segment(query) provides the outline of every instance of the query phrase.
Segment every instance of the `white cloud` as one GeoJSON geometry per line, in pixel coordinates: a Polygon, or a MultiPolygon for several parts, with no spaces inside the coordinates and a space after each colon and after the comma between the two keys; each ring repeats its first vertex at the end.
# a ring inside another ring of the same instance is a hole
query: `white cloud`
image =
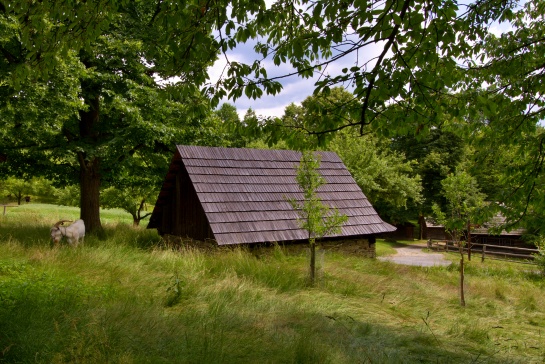
{"type": "MultiPolygon", "coordinates": [[[[271,116],[282,117],[285,107],[292,103],[300,104],[305,98],[313,94],[315,88],[314,84],[321,77],[317,73],[313,78],[307,79],[302,78],[297,75],[290,76],[279,80],[282,84],[283,88],[278,95],[264,95],[257,100],[249,99],[243,96],[235,101],[226,99],[222,100],[222,103],[229,103],[235,105],[240,116],[243,117],[249,108],[253,108],[257,115],[269,117],[271,116]]],[[[343,68],[347,68],[370,61],[368,68],[373,67],[375,62],[373,58],[378,56],[382,50],[383,44],[373,44],[354,53],[339,59],[328,65],[324,73],[333,76],[341,74],[343,68]]],[[[259,55],[254,52],[253,45],[248,43],[241,45],[235,49],[229,52],[227,56],[230,62],[243,62],[249,64],[258,59],[259,55]]],[[[281,76],[292,73],[295,71],[290,65],[284,64],[276,67],[271,60],[267,59],[261,62],[266,67],[269,78],[281,76]]],[[[223,54],[216,63],[210,68],[209,72],[210,82],[215,83],[224,71],[227,61],[223,54]]]]}
{"type": "MultiPolygon", "coordinates": [[[[253,108],[257,115],[281,117],[286,106],[292,103],[300,103],[307,97],[313,94],[315,88],[314,84],[323,76],[317,73],[314,77],[307,79],[302,78],[297,75],[279,79],[283,87],[279,94],[273,96],[264,94],[259,100],[249,99],[243,96],[235,101],[226,99],[221,101],[233,104],[237,107],[239,114],[243,116],[249,108],[253,108]]],[[[254,40],[242,44],[238,44],[236,48],[228,52],[227,56],[222,54],[217,61],[209,70],[209,82],[214,85],[222,77],[226,77],[226,66],[228,62],[238,62],[250,64],[257,60],[261,60],[262,65],[266,68],[269,78],[279,77],[296,72],[289,64],[274,65],[271,58],[262,60],[262,56],[253,50],[258,41],[254,40]]],[[[384,41],[360,49],[327,65],[324,71],[324,75],[336,76],[342,74],[342,68],[350,68],[357,65],[361,66],[367,62],[367,69],[370,70],[374,66],[377,56],[383,51],[384,41]]],[[[359,39],[355,32],[346,39],[345,45],[339,46],[345,51],[358,42],[359,39]]],[[[275,0],[266,0],[267,9],[271,7],[275,0]]],[[[334,50],[334,54],[340,52],[334,50]]],[[[303,11],[307,10],[302,6],[303,11]]],[[[221,35],[217,32],[217,36],[221,35]]]]}
{"type": "Polygon", "coordinates": [[[489,30],[490,32],[498,37],[502,35],[504,33],[514,30],[513,26],[509,23],[505,22],[499,23],[495,22],[490,26],[489,30]]]}

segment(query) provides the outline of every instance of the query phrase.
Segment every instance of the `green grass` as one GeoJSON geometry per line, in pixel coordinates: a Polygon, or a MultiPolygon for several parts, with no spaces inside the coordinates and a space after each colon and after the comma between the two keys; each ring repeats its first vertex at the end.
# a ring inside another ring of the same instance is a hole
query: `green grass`
{"type": "Polygon", "coordinates": [[[394,242],[385,241],[384,239],[377,239],[376,246],[376,252],[377,256],[381,256],[394,255],[396,252],[395,247],[399,245],[398,244],[394,242]]]}
{"type": "MultiPolygon", "coordinates": [[[[0,216],[0,362],[79,363],[111,362],[116,363],[523,363],[542,363],[545,359],[545,281],[522,265],[473,261],[467,267],[466,308],[458,306],[458,266],[426,268],[404,266],[326,251],[320,280],[314,288],[307,284],[308,262],[305,254],[294,255],[279,247],[258,255],[246,249],[223,249],[209,254],[191,248],[174,250],[155,248],[161,240],[154,231],[132,228],[130,216],[118,211],[108,211],[105,219],[106,239],[87,236],[84,245],[75,249],[67,246],[51,248],[48,239],[50,225],[59,218],[77,218],[77,209],[31,204],[12,209],[6,216],[0,216]]],[[[376,246],[386,254],[393,246],[379,241],[376,246]]],[[[448,255],[455,263],[456,254],[448,255]]]]}

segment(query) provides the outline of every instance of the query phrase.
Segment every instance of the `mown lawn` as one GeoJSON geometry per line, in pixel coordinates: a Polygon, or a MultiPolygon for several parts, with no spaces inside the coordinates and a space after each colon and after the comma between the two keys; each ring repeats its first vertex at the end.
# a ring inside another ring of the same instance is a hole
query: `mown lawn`
{"type": "MultiPolygon", "coordinates": [[[[77,218],[77,210],[58,206],[29,204],[9,211],[6,216],[0,216],[0,362],[77,363],[311,363],[541,363],[545,361],[545,280],[526,266],[489,261],[469,263],[466,272],[466,308],[460,307],[458,297],[458,275],[456,263],[447,268],[425,268],[404,266],[326,251],[318,284],[312,288],[307,281],[307,258],[305,254],[291,255],[280,247],[267,250],[224,249],[213,252],[166,248],[154,231],[131,228],[131,217],[119,211],[104,211],[106,239],[87,236],[84,245],[74,249],[67,246],[51,247],[48,238],[50,225],[60,218],[77,218]]],[[[378,254],[390,254],[392,247],[379,241],[378,254]]]]}

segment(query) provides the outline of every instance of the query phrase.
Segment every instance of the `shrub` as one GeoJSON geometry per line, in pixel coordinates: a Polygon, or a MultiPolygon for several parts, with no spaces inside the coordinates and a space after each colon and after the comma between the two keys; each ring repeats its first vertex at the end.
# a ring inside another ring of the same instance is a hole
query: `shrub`
{"type": "Polygon", "coordinates": [[[55,193],[58,204],[66,206],[79,206],[80,200],[80,193],[78,185],[71,185],[57,190],[55,193]]]}

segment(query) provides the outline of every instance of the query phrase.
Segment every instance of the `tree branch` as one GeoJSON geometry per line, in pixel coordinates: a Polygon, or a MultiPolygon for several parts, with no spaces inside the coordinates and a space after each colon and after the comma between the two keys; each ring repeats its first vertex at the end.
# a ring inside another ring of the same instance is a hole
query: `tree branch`
{"type": "MultiPolygon", "coordinates": [[[[378,73],[378,72],[387,53],[394,42],[396,37],[399,32],[400,26],[401,23],[395,25],[382,52],[379,57],[372,72],[371,73],[372,77],[368,85],[367,90],[362,108],[361,114],[360,125],[360,133],[363,133],[363,129],[366,124],[367,126],[366,117],[366,113],[368,109],[371,93],[374,87],[378,73]]],[[[401,22],[403,21],[408,10],[411,2],[410,0],[405,0],[400,14],[401,22]]]]}

